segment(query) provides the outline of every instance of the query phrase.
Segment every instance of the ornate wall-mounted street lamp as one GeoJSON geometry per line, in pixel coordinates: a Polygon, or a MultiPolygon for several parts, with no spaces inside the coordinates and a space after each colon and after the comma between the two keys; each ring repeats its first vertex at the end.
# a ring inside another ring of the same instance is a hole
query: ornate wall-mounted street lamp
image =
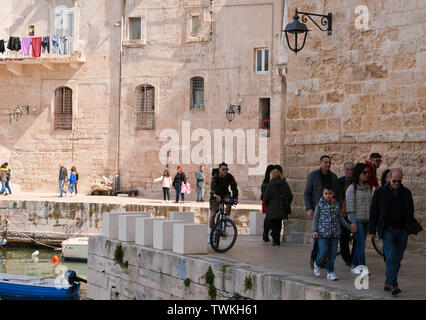
{"type": "Polygon", "coordinates": [[[240,105],[234,105],[230,104],[230,106],[225,112],[227,120],[230,122],[234,119],[236,113],[240,114],[241,110],[241,109],[240,105]]]}
{"type": "Polygon", "coordinates": [[[328,35],[332,35],[332,13],[328,13],[327,15],[323,15],[304,12],[300,12],[296,8],[293,22],[288,24],[282,32],[285,32],[287,43],[289,48],[297,54],[298,51],[302,50],[305,45],[307,34],[310,31],[304,23],[306,23],[308,18],[322,31],[327,31],[328,35]],[[290,46],[289,35],[294,35],[294,47],[290,46]],[[311,17],[321,17],[320,22],[322,26],[328,28],[323,28],[311,17]],[[303,42],[301,47],[298,47],[298,37],[299,35],[303,38],[303,42]],[[301,14],[303,23],[299,22],[299,14],[301,14]]]}

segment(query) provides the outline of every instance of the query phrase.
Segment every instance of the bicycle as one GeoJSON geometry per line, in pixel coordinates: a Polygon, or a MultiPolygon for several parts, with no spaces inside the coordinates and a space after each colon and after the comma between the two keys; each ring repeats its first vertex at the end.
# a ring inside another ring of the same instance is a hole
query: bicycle
{"type": "Polygon", "coordinates": [[[216,214],[214,227],[212,229],[210,235],[210,245],[215,252],[222,253],[229,251],[234,245],[238,236],[236,224],[227,216],[224,209],[225,205],[236,205],[236,201],[231,199],[232,200],[222,200],[219,206],[219,210],[216,214]]]}

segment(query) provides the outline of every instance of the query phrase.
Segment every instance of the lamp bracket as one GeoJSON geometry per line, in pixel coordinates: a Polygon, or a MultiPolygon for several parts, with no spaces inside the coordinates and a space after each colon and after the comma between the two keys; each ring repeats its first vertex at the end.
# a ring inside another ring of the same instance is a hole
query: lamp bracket
{"type": "Polygon", "coordinates": [[[332,35],[332,14],[331,12],[326,15],[317,14],[305,12],[301,12],[296,10],[296,14],[301,14],[302,16],[302,20],[305,24],[307,22],[307,18],[308,18],[322,31],[327,31],[328,35],[332,35]],[[323,28],[310,16],[319,17],[320,17],[320,23],[323,27],[327,27],[328,28],[323,28]]]}

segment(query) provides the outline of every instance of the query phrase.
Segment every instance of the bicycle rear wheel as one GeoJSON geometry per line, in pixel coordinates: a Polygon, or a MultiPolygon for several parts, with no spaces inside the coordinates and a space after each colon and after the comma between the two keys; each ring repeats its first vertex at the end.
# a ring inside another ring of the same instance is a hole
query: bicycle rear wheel
{"type": "Polygon", "coordinates": [[[226,218],[223,220],[219,220],[216,224],[211,231],[210,236],[210,244],[213,250],[219,253],[224,253],[231,249],[235,243],[237,238],[237,228],[234,222],[230,218],[226,218]]]}

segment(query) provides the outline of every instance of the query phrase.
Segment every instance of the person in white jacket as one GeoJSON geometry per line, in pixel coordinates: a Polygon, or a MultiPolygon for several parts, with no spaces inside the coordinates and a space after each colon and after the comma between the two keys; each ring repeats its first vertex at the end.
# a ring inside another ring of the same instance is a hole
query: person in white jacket
{"type": "Polygon", "coordinates": [[[168,171],[169,170],[164,170],[163,174],[164,175],[154,180],[156,182],[162,181],[163,195],[163,203],[165,203],[167,199],[168,203],[170,200],[170,190],[172,183],[172,179],[168,171]]]}

